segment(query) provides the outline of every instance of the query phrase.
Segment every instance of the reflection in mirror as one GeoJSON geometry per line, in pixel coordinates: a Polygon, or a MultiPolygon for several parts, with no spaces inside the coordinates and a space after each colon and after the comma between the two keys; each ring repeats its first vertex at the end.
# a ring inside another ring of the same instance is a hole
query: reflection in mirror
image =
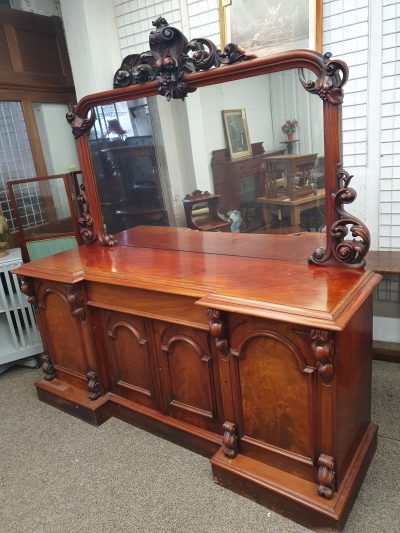
{"type": "Polygon", "coordinates": [[[299,81],[296,69],[198,88],[183,101],[166,102],[161,96],[95,107],[97,120],[90,134],[90,147],[104,221],[109,232],[114,233],[139,225],[174,225],[207,231],[224,231],[251,233],[286,234],[308,231],[324,231],[325,220],[324,155],[322,100],[304,90],[299,81]]]}

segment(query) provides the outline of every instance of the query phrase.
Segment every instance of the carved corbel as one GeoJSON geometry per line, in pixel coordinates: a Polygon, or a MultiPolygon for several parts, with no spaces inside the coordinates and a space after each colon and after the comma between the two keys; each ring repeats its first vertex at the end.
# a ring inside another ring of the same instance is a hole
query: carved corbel
{"type": "Polygon", "coordinates": [[[317,491],[320,496],[330,499],[333,497],[335,490],[335,480],[334,459],[330,456],[323,454],[319,455],[318,464],[319,468],[318,473],[318,486],[317,491]]]}
{"type": "Polygon", "coordinates": [[[185,79],[187,74],[250,59],[252,56],[247,54],[245,50],[231,43],[226,46],[222,53],[213,42],[205,38],[194,39],[189,42],[181,31],[174,27],[170,26],[164,17],[159,17],[152,23],[156,30],[151,31],[149,37],[150,50],[140,54],[133,54],[125,57],[114,77],[114,88],[127,86],[156,80],[159,86],[159,93],[168,99],[184,99],[188,93],[197,89],[190,89],[185,79]]]}
{"type": "Polygon", "coordinates": [[[232,458],[236,457],[239,451],[238,446],[239,442],[236,425],[233,423],[226,421],[223,425],[223,439],[222,450],[225,456],[232,458]]]}
{"type": "Polygon", "coordinates": [[[44,353],[44,354],[41,355],[41,367],[44,374],[44,379],[48,381],[52,380],[56,377],[54,364],[50,355],[44,353]]]}
{"type": "Polygon", "coordinates": [[[33,279],[28,277],[21,277],[22,283],[20,289],[22,293],[28,297],[28,303],[32,305],[36,309],[38,305],[33,279]]]}
{"type": "Polygon", "coordinates": [[[342,88],[348,80],[349,71],[346,63],[340,60],[331,60],[332,54],[328,51],[324,56],[324,65],[319,78],[316,80],[305,80],[303,69],[299,69],[299,78],[301,83],[306,90],[313,94],[317,94],[321,99],[337,106],[343,102],[343,90],[342,88]]]}
{"type": "Polygon", "coordinates": [[[319,329],[312,329],[310,334],[312,341],[311,345],[316,361],[316,365],[317,371],[323,382],[327,384],[332,381],[334,374],[333,356],[334,354],[334,343],[331,332],[319,329]]]}
{"type": "Polygon", "coordinates": [[[349,187],[350,182],[353,176],[343,169],[342,163],[338,162],[336,171],[337,183],[338,189],[333,198],[334,202],[334,207],[337,214],[337,220],[331,225],[330,232],[333,239],[333,243],[332,250],[326,250],[322,248],[317,249],[308,261],[317,264],[321,264],[325,262],[333,255],[336,261],[352,265],[361,268],[365,266],[365,258],[370,246],[370,234],[368,229],[362,221],[350,214],[343,208],[343,204],[350,204],[356,199],[356,192],[353,188],[349,187]],[[350,231],[354,238],[351,240],[344,240],[350,231]]]}
{"type": "Polygon", "coordinates": [[[82,321],[86,319],[85,301],[83,289],[81,285],[77,285],[65,284],[64,286],[67,293],[67,298],[70,308],[72,315],[82,321]]]}
{"type": "Polygon", "coordinates": [[[92,371],[89,371],[86,375],[86,376],[88,380],[88,392],[89,390],[88,396],[91,401],[96,400],[101,395],[100,386],[97,376],[96,372],[92,371]]]}
{"type": "Polygon", "coordinates": [[[73,106],[72,111],[68,112],[66,115],[67,122],[70,124],[75,139],[77,139],[81,136],[89,132],[94,123],[95,123],[96,117],[94,110],[91,110],[89,118],[83,118],[77,115],[76,110],[78,106],[73,106]]]}
{"type": "Polygon", "coordinates": [[[226,318],[224,313],[218,310],[212,309],[208,309],[209,327],[211,336],[214,337],[217,350],[220,356],[225,357],[228,355],[228,350],[227,329],[226,318]]]}

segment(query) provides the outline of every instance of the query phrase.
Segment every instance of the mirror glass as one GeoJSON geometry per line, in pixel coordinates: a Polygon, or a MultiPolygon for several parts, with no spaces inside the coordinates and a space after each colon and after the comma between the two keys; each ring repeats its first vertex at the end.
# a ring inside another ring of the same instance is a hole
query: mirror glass
{"type": "MultiPolygon", "coordinates": [[[[178,226],[209,231],[273,234],[287,234],[325,231],[324,145],[322,100],[304,90],[299,81],[297,69],[293,69],[202,87],[182,101],[168,101],[160,96],[102,105],[95,108],[97,120],[90,133],[89,143],[104,222],[108,233],[116,234],[139,225],[178,226]]],[[[310,79],[314,78],[311,72],[305,74],[310,79]]]]}

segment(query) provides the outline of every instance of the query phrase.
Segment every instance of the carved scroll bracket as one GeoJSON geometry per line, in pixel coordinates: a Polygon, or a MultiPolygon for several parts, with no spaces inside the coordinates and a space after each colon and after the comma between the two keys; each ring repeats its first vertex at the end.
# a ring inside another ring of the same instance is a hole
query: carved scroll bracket
{"type": "Polygon", "coordinates": [[[79,215],[78,224],[81,238],[86,243],[90,243],[97,240],[101,245],[109,246],[113,246],[117,244],[117,242],[112,235],[104,233],[95,237],[93,218],[90,212],[90,208],[84,184],[80,184],[80,192],[77,198],[79,209],[79,215]]]}
{"type": "Polygon", "coordinates": [[[96,372],[92,371],[89,371],[86,375],[86,376],[88,380],[88,389],[89,393],[88,396],[91,401],[96,400],[101,395],[100,386],[97,376],[96,372]]]}
{"type": "Polygon", "coordinates": [[[225,456],[232,458],[236,457],[238,453],[238,445],[239,441],[237,433],[237,429],[235,424],[227,421],[223,425],[223,441],[222,450],[225,456]]]}
{"type": "Polygon", "coordinates": [[[301,83],[306,90],[313,94],[317,94],[321,99],[337,106],[343,102],[343,87],[347,81],[349,73],[347,64],[340,60],[331,60],[332,54],[328,52],[324,56],[324,66],[317,80],[305,80],[303,69],[299,69],[299,78],[301,83]]]}
{"type": "Polygon", "coordinates": [[[55,370],[55,366],[52,359],[48,354],[45,353],[41,355],[41,367],[44,374],[44,378],[46,381],[50,381],[54,379],[56,377],[55,370]]]}
{"type": "Polygon", "coordinates": [[[152,23],[155,28],[150,34],[149,39],[150,50],[140,54],[135,54],[125,57],[120,68],[114,76],[114,88],[122,87],[155,80],[159,83],[159,93],[168,99],[184,99],[189,92],[193,92],[196,89],[190,89],[185,79],[186,74],[234,63],[249,59],[244,50],[233,44],[228,44],[222,53],[210,39],[201,38],[188,41],[181,31],[169,25],[164,17],[159,17],[152,23]]]}
{"type": "Polygon", "coordinates": [[[312,341],[311,345],[316,361],[316,365],[317,371],[322,380],[325,384],[329,384],[333,379],[335,370],[333,365],[334,343],[331,332],[324,330],[316,329],[312,329],[310,334],[312,341]]]}
{"type": "Polygon", "coordinates": [[[21,277],[22,282],[21,287],[20,289],[22,293],[28,297],[28,303],[32,305],[36,309],[38,305],[33,279],[28,277],[21,277]]]}
{"type": "Polygon", "coordinates": [[[81,136],[88,133],[95,122],[96,116],[94,110],[91,110],[90,116],[86,118],[81,118],[83,117],[78,116],[76,112],[77,106],[73,106],[72,110],[66,114],[67,123],[68,122],[72,128],[72,132],[76,140],[81,136]]]}
{"type": "Polygon", "coordinates": [[[347,171],[343,169],[341,161],[337,165],[336,173],[338,189],[333,198],[334,202],[334,206],[338,219],[331,225],[330,232],[333,239],[332,249],[326,249],[321,248],[317,249],[309,259],[310,262],[317,264],[322,264],[328,261],[332,256],[336,261],[362,268],[366,265],[364,258],[368,251],[370,246],[370,234],[368,229],[362,221],[345,211],[342,204],[350,204],[356,199],[356,191],[349,186],[352,176],[347,171]],[[350,231],[354,238],[351,240],[344,240],[350,231]]]}
{"type": "Polygon", "coordinates": [[[70,309],[72,315],[82,321],[86,319],[85,301],[83,289],[80,284],[76,285],[66,284],[64,286],[67,293],[67,298],[70,309]]]}
{"type": "Polygon", "coordinates": [[[318,473],[318,486],[317,491],[320,496],[330,499],[333,497],[335,489],[335,480],[334,459],[330,456],[323,454],[319,455],[318,464],[319,468],[318,473]]]}
{"type": "Polygon", "coordinates": [[[226,318],[224,313],[218,310],[212,309],[208,309],[208,313],[210,333],[215,340],[216,347],[220,356],[225,357],[228,355],[229,351],[228,347],[227,332],[227,327],[226,318]]]}

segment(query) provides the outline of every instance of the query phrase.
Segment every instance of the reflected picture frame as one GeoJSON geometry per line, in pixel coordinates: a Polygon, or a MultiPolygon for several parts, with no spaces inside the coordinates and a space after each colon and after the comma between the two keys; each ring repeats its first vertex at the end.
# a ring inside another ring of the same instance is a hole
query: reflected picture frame
{"type": "Polygon", "coordinates": [[[225,134],[231,159],[233,159],[252,156],[252,149],[248,127],[246,113],[245,109],[232,109],[230,110],[222,110],[222,114],[225,134]]]}
{"type": "Polygon", "coordinates": [[[263,56],[300,48],[307,48],[322,52],[322,0],[219,0],[220,42],[221,50],[225,47],[227,43],[233,42],[258,56],[263,56]],[[292,1],[293,7],[287,4],[292,1]],[[300,5],[302,1],[305,5],[300,5]]]}

